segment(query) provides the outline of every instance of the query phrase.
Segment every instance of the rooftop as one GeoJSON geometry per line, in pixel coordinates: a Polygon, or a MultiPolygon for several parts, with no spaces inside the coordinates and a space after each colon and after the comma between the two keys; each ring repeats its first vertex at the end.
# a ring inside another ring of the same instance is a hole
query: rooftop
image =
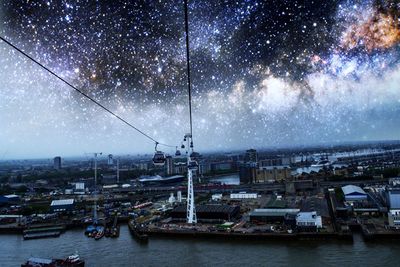
{"type": "Polygon", "coordinates": [[[357,186],[353,185],[347,185],[342,187],[342,190],[345,195],[356,194],[361,194],[366,195],[366,192],[361,188],[357,186]]]}
{"type": "Polygon", "coordinates": [[[250,211],[250,216],[284,216],[287,214],[296,214],[301,211],[299,210],[301,209],[256,209],[251,212],[250,211]]]}
{"type": "Polygon", "coordinates": [[[72,205],[74,203],[74,199],[64,199],[60,200],[54,200],[51,202],[51,206],[69,205],[72,205]]]}

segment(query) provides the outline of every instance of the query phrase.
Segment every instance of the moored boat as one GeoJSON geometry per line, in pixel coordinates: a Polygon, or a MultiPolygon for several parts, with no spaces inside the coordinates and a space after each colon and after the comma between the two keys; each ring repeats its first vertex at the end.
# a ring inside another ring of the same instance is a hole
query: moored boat
{"type": "Polygon", "coordinates": [[[100,226],[101,227],[97,227],[97,232],[95,236],[94,235],[95,240],[99,240],[100,239],[104,236],[105,232],[104,231],[104,227],[100,226]]]}
{"type": "Polygon", "coordinates": [[[85,262],[79,258],[79,255],[75,254],[70,256],[65,259],[51,259],[32,257],[28,259],[26,263],[22,264],[21,267],[83,267],[85,266],[85,262]]]}

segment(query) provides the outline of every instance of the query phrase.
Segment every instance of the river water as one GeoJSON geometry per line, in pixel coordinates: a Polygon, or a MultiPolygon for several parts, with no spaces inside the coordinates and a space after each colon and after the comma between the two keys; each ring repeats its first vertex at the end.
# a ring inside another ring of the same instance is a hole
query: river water
{"type": "Polygon", "coordinates": [[[56,257],[63,258],[77,251],[89,267],[114,266],[245,266],[340,266],[399,266],[398,256],[400,252],[400,241],[393,242],[365,243],[359,235],[355,236],[354,242],[336,241],[297,241],[293,242],[275,241],[265,241],[261,242],[232,240],[180,239],[150,238],[148,244],[142,245],[136,242],[129,232],[127,226],[123,225],[121,229],[121,234],[119,238],[113,239],[105,237],[98,241],[85,237],[82,230],[69,230],[58,238],[31,240],[24,241],[20,235],[0,235],[0,267],[18,266],[31,256],[42,257],[56,257]]]}

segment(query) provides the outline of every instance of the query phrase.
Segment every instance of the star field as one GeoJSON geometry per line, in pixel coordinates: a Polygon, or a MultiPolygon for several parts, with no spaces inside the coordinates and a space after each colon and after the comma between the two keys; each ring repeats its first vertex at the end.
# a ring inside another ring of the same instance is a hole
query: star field
{"type": "MultiPolygon", "coordinates": [[[[400,33],[400,5],[396,0],[384,1],[280,1],[276,0],[206,1],[190,0],[189,5],[190,46],[193,89],[194,135],[198,150],[206,150],[295,145],[360,140],[399,139],[400,83],[399,53],[400,33]]],[[[0,34],[94,98],[158,140],[175,145],[188,129],[185,38],[183,1],[0,1],[0,34]]],[[[86,151],[107,149],[111,153],[151,152],[153,144],[117,121],[24,58],[0,41],[0,119],[3,129],[0,134],[0,146],[11,155],[46,155],[54,153],[80,154],[86,151]]]]}

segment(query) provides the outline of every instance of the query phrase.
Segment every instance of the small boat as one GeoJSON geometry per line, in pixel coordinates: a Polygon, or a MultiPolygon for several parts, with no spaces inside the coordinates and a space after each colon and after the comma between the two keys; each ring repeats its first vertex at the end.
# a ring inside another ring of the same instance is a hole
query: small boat
{"type": "Polygon", "coordinates": [[[112,233],[112,231],[110,227],[106,227],[104,232],[106,237],[111,237],[112,233]]]}
{"type": "Polygon", "coordinates": [[[115,226],[117,227],[113,227],[111,231],[111,237],[119,237],[120,230],[120,226],[115,226]]]}
{"type": "Polygon", "coordinates": [[[91,236],[92,234],[96,229],[97,228],[93,225],[89,225],[89,227],[88,225],[85,231],[85,235],[91,236]]]}
{"type": "Polygon", "coordinates": [[[84,261],[80,259],[78,254],[74,254],[64,259],[51,259],[32,257],[27,260],[26,263],[22,264],[21,263],[21,267],[82,267],[86,266],[84,261]]]}
{"type": "Polygon", "coordinates": [[[101,227],[97,227],[97,232],[95,236],[94,235],[95,240],[99,240],[100,239],[105,235],[104,228],[105,227],[99,226],[101,227]]]}

